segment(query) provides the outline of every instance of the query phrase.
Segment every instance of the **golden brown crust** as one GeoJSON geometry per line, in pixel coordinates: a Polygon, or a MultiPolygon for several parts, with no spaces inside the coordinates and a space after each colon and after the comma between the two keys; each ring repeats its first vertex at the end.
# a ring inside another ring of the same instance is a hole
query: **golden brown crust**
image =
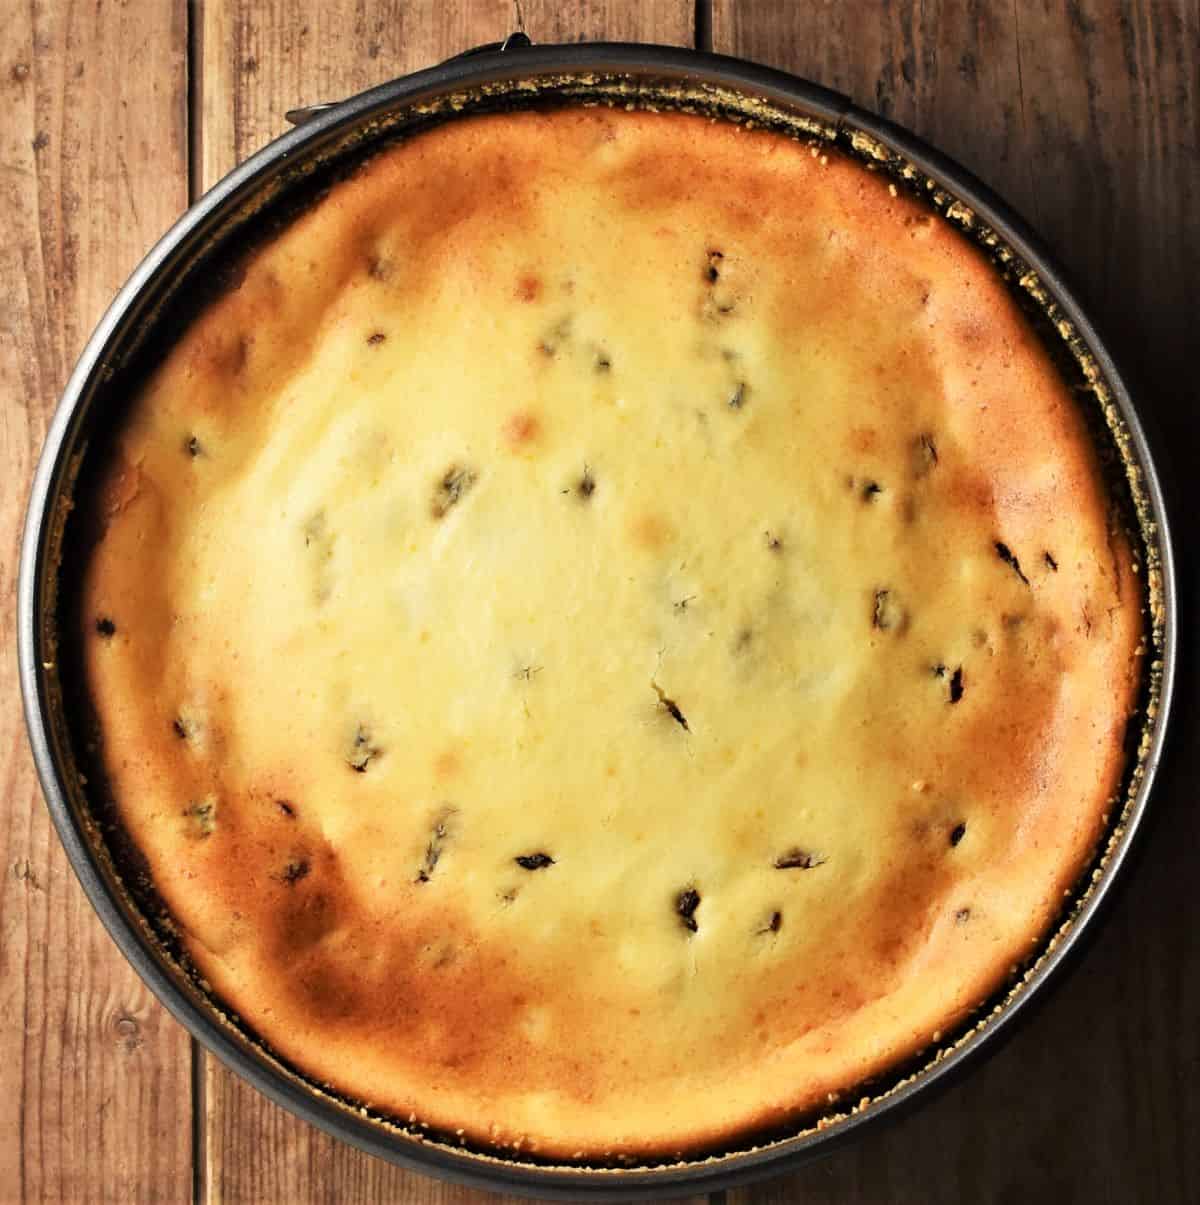
{"type": "Polygon", "coordinates": [[[554,1156],[665,1155],[729,1141],[817,1106],[922,1047],[980,1002],[1035,947],[1101,832],[1138,680],[1139,593],[1081,415],[1000,283],[961,237],[855,164],[772,135],[680,116],[576,111],[459,120],[380,155],[256,256],[240,285],[194,323],[134,407],[99,502],[107,522],[86,574],[87,666],[120,811],[207,980],[276,1050],[312,1075],[377,1108],[493,1143],[554,1156]]]}

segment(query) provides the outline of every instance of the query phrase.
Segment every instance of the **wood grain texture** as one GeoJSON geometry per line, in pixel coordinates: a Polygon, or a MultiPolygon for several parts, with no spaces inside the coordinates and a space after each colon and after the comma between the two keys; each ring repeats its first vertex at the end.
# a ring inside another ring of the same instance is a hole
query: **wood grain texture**
{"type": "Polygon", "coordinates": [[[185,1201],[191,1192],[191,1113],[188,1037],[153,1000],[103,930],[67,864],[37,786],[23,726],[15,666],[15,590],[19,540],[29,481],[49,417],[74,360],[106,303],[150,244],[187,203],[184,3],[143,0],[101,3],[4,3],[0,32],[0,208],[0,273],[7,295],[0,322],[0,1201],[185,1201]]]}
{"type": "MultiPolygon", "coordinates": [[[[0,1201],[187,1201],[192,1189],[187,1038],[126,967],[84,900],[46,819],[25,744],[11,644],[18,535],[29,477],[57,392],[102,307],[152,240],[186,205],[188,7],[191,12],[194,182],[207,185],[283,129],[286,108],[345,95],[510,31],[514,22],[506,0],[258,0],[4,0],[0,5],[1,273],[11,297],[0,315],[0,945],[0,1201]]],[[[1182,479],[1200,451],[1190,347],[1200,300],[1200,17],[1195,0],[926,0],[918,2],[714,0],[714,48],[795,70],[911,127],[966,164],[1027,215],[1056,250],[1132,376],[1182,479]]],[[[1134,873],[1080,966],[998,1056],[915,1114],[792,1177],[727,1195],[731,1205],[802,1202],[1200,1201],[1200,1164],[1190,1147],[1200,1127],[1200,963],[1192,936],[1194,852],[1200,845],[1200,821],[1186,786],[1200,777],[1197,668],[1189,664],[1178,703],[1175,748],[1134,873]]],[[[209,1201],[390,1201],[463,1205],[502,1201],[399,1172],[328,1139],[282,1112],[210,1060],[200,1060],[197,1091],[205,1100],[199,1196],[209,1201]]],[[[537,42],[603,37],[691,44],[692,0],[524,2],[526,25],[537,42]]],[[[1197,561],[1182,530],[1186,615],[1197,606],[1197,561]]]]}
{"type": "MultiPolygon", "coordinates": [[[[969,0],[915,3],[767,3],[756,0],[715,0],[714,49],[783,67],[845,93],[861,106],[905,124],[965,164],[1025,214],[1055,250],[1133,381],[1143,410],[1160,429],[1177,472],[1188,473],[1200,452],[1200,414],[1195,406],[1194,323],[1200,304],[1200,15],[1194,2],[1149,0],[969,0]]],[[[838,1152],[800,1175],[729,1195],[739,1205],[791,1202],[1059,1202],[1200,1202],[1200,1163],[1192,1143],[1200,1127],[1200,965],[1194,937],[1194,852],[1200,845],[1200,823],[1192,785],[1200,774],[1195,665],[1189,665],[1181,683],[1174,743],[1137,864],[1103,928],[1076,969],[1000,1054],[919,1112],[838,1152]]],[[[1188,527],[1178,541],[1187,588],[1181,615],[1195,614],[1197,562],[1188,527]]],[[[1190,510],[1178,514],[1177,529],[1195,522],[1190,510]]]]}
{"type": "Polygon", "coordinates": [[[205,1060],[206,1139],[200,1201],[245,1205],[252,1203],[287,1202],[291,1205],[342,1201],[374,1205],[386,1203],[419,1203],[423,1205],[502,1205],[518,1198],[471,1191],[390,1166],[328,1136],[274,1105],[208,1055],[205,1060]]]}
{"type": "MultiPolygon", "coordinates": [[[[203,187],[208,187],[238,162],[287,128],[283,114],[291,108],[324,100],[336,100],[477,45],[501,39],[514,29],[513,5],[502,0],[461,0],[457,3],[342,0],[203,0],[199,10],[200,124],[196,132],[203,187]]],[[[209,1202],[403,1202],[418,1205],[490,1205],[514,1199],[470,1191],[396,1169],[337,1142],[279,1109],[208,1056],[204,1061],[203,1095],[207,1117],[201,1196],[209,1202]]],[[[538,43],[604,38],[691,44],[692,0],[659,0],[641,5],[612,0],[578,0],[562,5],[543,0],[522,0],[526,29],[538,43]]]]}
{"type": "MultiPolygon", "coordinates": [[[[444,59],[478,45],[503,39],[516,28],[512,0],[378,0],[374,4],[356,0],[273,0],[201,0],[200,9],[202,108],[200,160],[206,187],[288,127],[283,116],[288,109],[344,97],[444,59]]],[[[689,0],[650,0],[644,4],[620,0],[575,0],[557,5],[550,0],[521,0],[527,33],[538,43],[607,39],[691,44],[693,3],[689,0]]]]}

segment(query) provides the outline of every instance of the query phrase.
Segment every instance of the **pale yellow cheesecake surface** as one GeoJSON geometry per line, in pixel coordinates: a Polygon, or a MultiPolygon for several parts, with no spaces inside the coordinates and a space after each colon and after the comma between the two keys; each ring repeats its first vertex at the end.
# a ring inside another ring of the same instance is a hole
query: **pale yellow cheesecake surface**
{"type": "Polygon", "coordinates": [[[243,279],[188,328],[129,412],[100,498],[106,526],[86,572],[87,667],[116,804],[197,966],[220,1000],[289,1063],[371,1108],[482,1144],[555,1157],[659,1157],[732,1144],[823,1107],[947,1032],[1034,952],[1099,837],[1124,764],[1120,743],[1138,684],[1141,592],[1079,409],[993,270],[958,232],[854,162],[778,135],[692,117],[585,109],[456,120],[381,153],[248,260],[243,279]]]}

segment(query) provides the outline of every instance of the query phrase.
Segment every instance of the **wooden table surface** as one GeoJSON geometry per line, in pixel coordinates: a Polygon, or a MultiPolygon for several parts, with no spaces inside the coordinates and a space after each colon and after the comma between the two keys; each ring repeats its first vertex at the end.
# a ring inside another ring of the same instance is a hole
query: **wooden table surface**
{"type": "MultiPolygon", "coordinates": [[[[456,1205],[501,1200],[395,1170],[337,1143],[282,1112],[209,1058],[149,995],[103,931],[66,864],[37,788],[22,724],[13,651],[18,537],[29,479],[57,394],[103,306],[152,242],[198,194],[284,127],[284,110],[308,101],[335,99],[510,31],[512,6],[496,0],[0,0],[0,280],[10,296],[0,311],[0,1092],[0,1201],[412,1202],[456,1205]]],[[[914,129],[969,167],[1022,211],[1056,250],[1135,382],[1146,413],[1158,422],[1182,486],[1200,454],[1195,358],[1200,297],[1200,14],[1195,0],[810,0],[655,0],[523,0],[526,24],[537,42],[603,38],[696,44],[796,71],[914,129]]],[[[1173,752],[1137,866],[1084,960],[998,1055],[921,1109],[793,1176],[723,1195],[726,1202],[1200,1202],[1200,951],[1197,940],[1200,827],[1196,677],[1182,680],[1173,752]]],[[[1176,522],[1189,608],[1195,609],[1194,513],[1180,506],[1176,522]]]]}

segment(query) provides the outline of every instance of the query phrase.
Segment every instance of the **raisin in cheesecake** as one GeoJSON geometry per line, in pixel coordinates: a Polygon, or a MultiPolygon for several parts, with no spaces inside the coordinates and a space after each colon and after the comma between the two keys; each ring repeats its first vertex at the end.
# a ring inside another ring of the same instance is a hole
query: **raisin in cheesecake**
{"type": "Polygon", "coordinates": [[[130,406],[89,506],[102,517],[82,586],[86,674],[114,801],[195,966],[217,998],[292,1067],[359,1103],[482,1146],[552,1158],[656,1158],[727,1147],[821,1111],[949,1033],[1036,951],[1100,838],[1123,772],[1122,735],[1140,683],[1141,596],[1133,558],[1079,406],[994,270],[972,244],[918,201],[834,150],[695,116],[573,108],[456,119],[378,153],[250,256],[241,277],[190,324],[130,406]]]}

